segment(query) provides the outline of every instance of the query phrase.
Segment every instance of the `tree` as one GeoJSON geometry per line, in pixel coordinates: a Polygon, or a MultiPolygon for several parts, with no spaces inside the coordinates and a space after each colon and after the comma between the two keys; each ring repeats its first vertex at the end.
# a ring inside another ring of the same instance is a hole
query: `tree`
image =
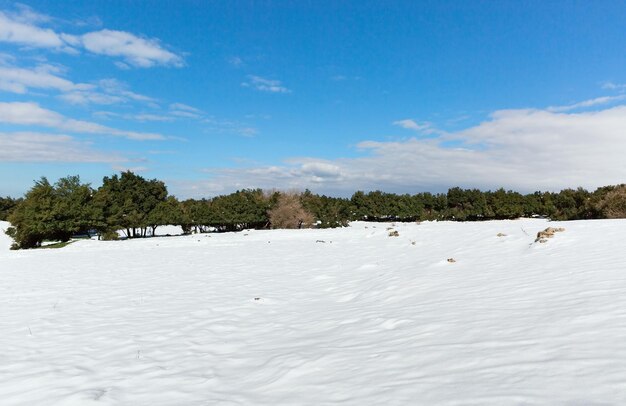
{"type": "Polygon", "coordinates": [[[8,197],[0,197],[0,221],[7,221],[8,217],[12,211],[21,201],[21,199],[16,199],[6,196],[8,197]]]}
{"type": "Polygon", "coordinates": [[[492,213],[492,218],[499,219],[513,219],[518,218],[524,215],[524,209],[525,201],[524,196],[516,192],[505,191],[502,187],[494,192],[486,192],[485,194],[489,208],[489,213],[492,213]]]}
{"type": "Polygon", "coordinates": [[[455,187],[448,190],[447,196],[448,210],[447,217],[453,220],[465,221],[466,220],[481,220],[488,218],[492,215],[487,203],[484,193],[477,189],[468,189],[464,190],[458,187],[455,187]]]}
{"type": "Polygon", "coordinates": [[[87,184],[81,184],[79,176],[71,176],[61,179],[53,185],[43,176],[27,193],[24,199],[13,211],[9,218],[12,225],[7,232],[16,242],[16,248],[31,248],[39,246],[45,240],[68,241],[72,235],[86,232],[98,222],[98,211],[92,204],[93,189],[87,184]]]}
{"type": "Polygon", "coordinates": [[[270,207],[269,200],[264,194],[261,189],[245,189],[228,195],[216,197],[210,201],[209,210],[210,220],[208,225],[214,227],[220,231],[235,231],[248,228],[264,228],[268,223],[267,211],[270,207]]]}
{"type": "Polygon", "coordinates": [[[151,235],[154,236],[157,227],[163,225],[172,225],[181,224],[183,221],[183,215],[181,206],[177,199],[173,196],[169,196],[166,200],[158,202],[156,206],[148,213],[146,221],[151,230],[151,235]]]}
{"type": "Polygon", "coordinates": [[[351,218],[351,205],[350,200],[330,197],[324,195],[320,196],[313,193],[307,189],[300,197],[300,200],[304,209],[312,214],[317,222],[317,226],[321,228],[330,228],[347,226],[351,218]]]}
{"type": "Polygon", "coordinates": [[[598,205],[598,208],[601,214],[605,218],[626,218],[626,185],[623,184],[616,187],[612,190],[606,193],[598,205]]]}
{"type": "Polygon", "coordinates": [[[314,218],[312,214],[304,208],[298,194],[294,193],[280,193],[276,204],[268,212],[268,217],[272,228],[296,229],[301,228],[309,228],[313,226],[314,218]]]}
{"type": "Polygon", "coordinates": [[[155,179],[147,180],[129,171],[125,171],[120,176],[104,177],[102,186],[97,190],[95,198],[96,204],[102,211],[105,222],[103,231],[123,229],[128,238],[145,236],[148,227],[152,225],[148,218],[150,212],[156,208],[159,203],[165,201],[167,197],[167,190],[164,183],[155,179]]]}

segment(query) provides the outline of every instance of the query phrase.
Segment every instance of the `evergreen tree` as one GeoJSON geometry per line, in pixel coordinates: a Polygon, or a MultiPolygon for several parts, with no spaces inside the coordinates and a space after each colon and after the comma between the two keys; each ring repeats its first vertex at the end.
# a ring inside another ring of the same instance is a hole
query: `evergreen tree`
{"type": "Polygon", "coordinates": [[[147,180],[129,171],[125,171],[119,177],[115,175],[103,178],[103,184],[98,190],[95,197],[96,204],[102,211],[105,221],[105,230],[123,230],[128,238],[145,236],[148,227],[153,225],[148,218],[149,213],[161,202],[165,201],[167,197],[167,190],[164,183],[155,179],[147,180]]]}
{"type": "Polygon", "coordinates": [[[28,191],[24,199],[13,211],[9,217],[12,227],[6,232],[13,237],[16,243],[16,248],[31,248],[39,246],[44,240],[67,241],[74,235],[80,233],[85,233],[97,223],[99,218],[97,209],[92,205],[92,198],[93,192],[90,186],[86,184],[81,184],[79,176],[69,176],[58,181],[55,185],[51,185],[44,176],[28,191]]]}

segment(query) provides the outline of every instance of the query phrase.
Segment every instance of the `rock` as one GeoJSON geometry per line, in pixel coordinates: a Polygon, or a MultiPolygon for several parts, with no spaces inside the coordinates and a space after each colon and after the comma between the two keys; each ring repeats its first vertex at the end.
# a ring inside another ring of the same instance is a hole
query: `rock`
{"type": "Polygon", "coordinates": [[[447,262],[452,263],[458,262],[453,258],[449,258],[448,257],[447,262]]]}
{"type": "Polygon", "coordinates": [[[538,242],[542,243],[548,241],[546,240],[553,237],[555,233],[565,231],[565,229],[561,227],[558,228],[548,227],[544,230],[538,232],[537,235],[535,242],[538,242]]]}

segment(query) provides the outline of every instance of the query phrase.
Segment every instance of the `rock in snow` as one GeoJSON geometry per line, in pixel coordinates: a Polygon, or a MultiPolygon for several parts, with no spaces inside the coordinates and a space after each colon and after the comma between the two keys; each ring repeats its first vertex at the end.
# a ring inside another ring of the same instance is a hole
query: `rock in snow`
{"type": "MultiPolygon", "coordinates": [[[[415,405],[626,404],[626,260],[622,243],[626,240],[626,220],[567,222],[567,231],[547,244],[533,244],[534,234],[552,224],[544,220],[526,220],[466,223],[441,222],[395,223],[398,238],[389,238],[384,226],[356,222],[348,228],[331,230],[276,230],[215,234],[212,239],[189,236],[122,241],[80,241],[58,250],[0,251],[0,405],[415,405]],[[457,258],[453,271],[445,258],[457,258]],[[492,238],[500,231],[507,238],[492,238]]],[[[10,239],[1,239],[0,245],[10,245],[10,239]]]]}

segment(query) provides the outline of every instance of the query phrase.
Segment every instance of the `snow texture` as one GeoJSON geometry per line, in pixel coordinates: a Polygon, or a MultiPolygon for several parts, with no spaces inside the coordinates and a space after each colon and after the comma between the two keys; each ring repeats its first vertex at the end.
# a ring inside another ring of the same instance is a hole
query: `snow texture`
{"type": "Polygon", "coordinates": [[[0,257],[0,404],[5,405],[447,405],[626,405],[626,283],[625,260],[626,222],[621,220],[562,222],[523,220],[472,223],[434,222],[410,224],[353,223],[350,227],[336,230],[278,230],[152,238],[123,241],[78,241],[62,249],[8,251],[9,240],[2,236],[0,257]],[[545,243],[533,243],[537,232],[549,226],[566,228],[545,243]],[[398,231],[399,237],[389,237],[388,226],[398,231]]]}

